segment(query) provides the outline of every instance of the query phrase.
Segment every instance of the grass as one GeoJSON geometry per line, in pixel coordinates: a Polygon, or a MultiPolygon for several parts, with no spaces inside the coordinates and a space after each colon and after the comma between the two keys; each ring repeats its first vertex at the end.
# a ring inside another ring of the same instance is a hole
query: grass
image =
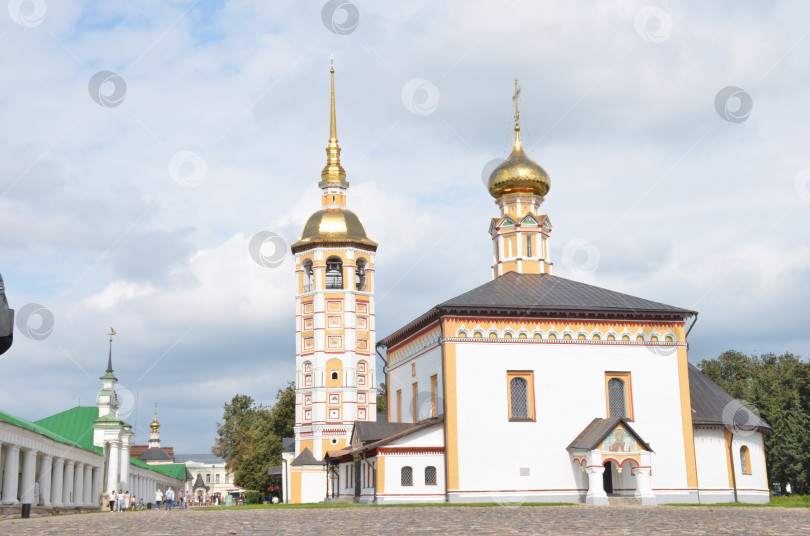
{"type": "Polygon", "coordinates": [[[422,503],[374,504],[336,503],[323,504],[319,503],[291,504],[253,504],[234,506],[209,507],[204,510],[238,510],[261,509],[304,509],[327,508],[354,508],[358,507],[375,508],[399,508],[406,507],[410,508],[429,507],[487,507],[510,506],[577,506],[577,503],[550,502],[513,503],[490,503],[422,503]]]}
{"type": "Polygon", "coordinates": [[[753,504],[736,502],[709,504],[679,503],[669,504],[666,506],[713,507],[774,507],[797,508],[810,508],[810,495],[793,495],[791,496],[771,496],[770,503],[760,504],[753,504]]]}

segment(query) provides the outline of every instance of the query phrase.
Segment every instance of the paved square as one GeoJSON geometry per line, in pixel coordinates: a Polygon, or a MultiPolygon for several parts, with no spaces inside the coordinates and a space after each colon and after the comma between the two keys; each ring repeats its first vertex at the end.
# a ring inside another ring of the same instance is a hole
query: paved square
{"type": "Polygon", "coordinates": [[[69,515],[0,521],[0,534],[16,535],[77,534],[133,535],[148,534],[184,535],[188,534],[221,535],[260,534],[347,535],[364,534],[427,535],[450,534],[464,535],[541,534],[632,534],[745,535],[810,534],[810,510],[797,508],[764,508],[612,507],[569,506],[564,507],[419,507],[300,509],[215,510],[155,511],[69,515]]]}

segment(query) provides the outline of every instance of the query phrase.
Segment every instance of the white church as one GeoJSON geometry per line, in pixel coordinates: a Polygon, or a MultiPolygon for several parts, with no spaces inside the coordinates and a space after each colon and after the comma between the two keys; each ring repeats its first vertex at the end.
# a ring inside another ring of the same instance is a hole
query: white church
{"type": "Polygon", "coordinates": [[[284,500],[293,503],[344,500],[365,503],[447,502],[581,502],[595,506],[628,500],[646,505],[670,503],[769,502],[763,437],[771,428],[687,362],[687,338],[697,312],[553,276],[548,242],[552,229],[550,218],[539,210],[552,184],[546,171],[526,155],[521,144],[516,83],[514,151],[490,174],[488,186],[499,212],[489,223],[493,255],[492,280],[434,307],[379,342],[375,341],[375,243],[368,237],[359,218],[346,208],[347,182],[336,134],[334,76],[332,69],[331,124],[326,166],[321,174],[322,208],[310,217],[299,241],[292,245],[298,279],[296,302],[296,439],[283,454],[284,500]],[[376,348],[384,358],[388,413],[385,422],[376,421],[376,348]]]}

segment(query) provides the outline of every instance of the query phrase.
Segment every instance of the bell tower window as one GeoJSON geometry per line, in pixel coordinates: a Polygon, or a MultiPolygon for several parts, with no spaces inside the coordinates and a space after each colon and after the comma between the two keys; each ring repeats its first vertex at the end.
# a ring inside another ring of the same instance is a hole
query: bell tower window
{"type": "Polygon", "coordinates": [[[303,264],[304,275],[303,290],[305,292],[309,292],[313,290],[313,264],[311,259],[306,259],[303,264]]]}
{"type": "Polygon", "coordinates": [[[366,291],[366,260],[361,258],[357,262],[355,281],[357,291],[366,291]]]}
{"type": "Polygon", "coordinates": [[[338,257],[328,257],[326,264],[326,289],[344,289],[343,280],[343,267],[342,260],[338,257]]]}

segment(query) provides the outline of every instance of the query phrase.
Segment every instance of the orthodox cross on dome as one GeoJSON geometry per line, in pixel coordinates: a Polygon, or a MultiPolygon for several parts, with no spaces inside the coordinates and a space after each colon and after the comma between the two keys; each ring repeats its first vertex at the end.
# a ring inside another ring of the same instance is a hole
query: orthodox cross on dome
{"type": "Polygon", "coordinates": [[[519,131],[519,96],[521,89],[518,83],[518,79],[516,76],[515,81],[515,91],[512,100],[514,101],[515,109],[514,119],[515,121],[515,129],[519,131]]]}

